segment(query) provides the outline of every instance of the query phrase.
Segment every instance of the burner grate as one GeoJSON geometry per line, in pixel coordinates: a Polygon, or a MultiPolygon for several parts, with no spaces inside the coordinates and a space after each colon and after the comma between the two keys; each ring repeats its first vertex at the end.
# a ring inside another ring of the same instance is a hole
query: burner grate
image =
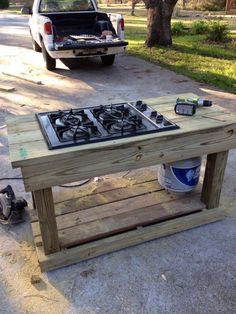
{"type": "Polygon", "coordinates": [[[145,128],[145,127],[142,123],[142,118],[132,113],[128,108],[123,105],[111,105],[109,106],[100,106],[100,108],[93,109],[92,112],[95,118],[97,118],[100,123],[106,128],[109,134],[118,133],[122,135],[126,132],[129,132],[134,133],[139,129],[145,128]]]}
{"type": "Polygon", "coordinates": [[[47,112],[36,114],[38,120],[42,131],[47,142],[49,149],[86,144],[110,140],[120,139],[121,138],[141,135],[179,128],[173,123],[158,113],[146,104],[141,101],[137,101],[136,103],[123,103],[107,105],[104,105],[82,109],[58,110],[60,111],[47,112]]]}

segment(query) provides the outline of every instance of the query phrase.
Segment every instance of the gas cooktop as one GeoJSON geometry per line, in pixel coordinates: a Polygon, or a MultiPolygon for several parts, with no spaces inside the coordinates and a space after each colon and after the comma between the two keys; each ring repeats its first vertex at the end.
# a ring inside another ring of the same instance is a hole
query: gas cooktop
{"type": "Polygon", "coordinates": [[[145,134],[171,130],[179,128],[178,126],[153,109],[144,102],[140,100],[136,102],[127,102],[108,105],[103,105],[91,107],[83,109],[57,110],[59,111],[46,112],[35,114],[38,120],[43,134],[46,140],[49,149],[61,148],[70,146],[86,144],[103,141],[118,139],[126,137],[136,136],[145,134]]]}

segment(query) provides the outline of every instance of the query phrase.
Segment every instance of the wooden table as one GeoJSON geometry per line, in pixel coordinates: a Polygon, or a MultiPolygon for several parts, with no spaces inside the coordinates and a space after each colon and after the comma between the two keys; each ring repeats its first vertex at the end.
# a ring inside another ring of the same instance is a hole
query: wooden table
{"type": "Polygon", "coordinates": [[[8,119],[7,123],[9,139],[10,158],[13,168],[21,168],[24,181],[25,190],[32,192],[36,209],[32,215],[32,227],[40,266],[43,271],[49,270],[90,258],[129,246],[221,219],[225,216],[224,210],[219,207],[219,202],[224,173],[227,161],[228,150],[236,147],[236,115],[217,105],[197,109],[197,113],[192,117],[188,117],[176,115],[173,109],[177,97],[193,97],[193,94],[167,96],[145,100],[152,107],[180,126],[177,130],[103,142],[54,150],[48,150],[47,146],[34,115],[16,116],[8,119]],[[102,188],[96,188],[94,193],[88,189],[85,194],[56,204],[56,214],[51,187],[88,178],[169,162],[186,159],[207,154],[207,162],[202,191],[198,189],[186,195],[172,194],[160,187],[155,176],[148,177],[131,182],[113,182],[112,188],[108,188],[104,182],[102,188]]]}

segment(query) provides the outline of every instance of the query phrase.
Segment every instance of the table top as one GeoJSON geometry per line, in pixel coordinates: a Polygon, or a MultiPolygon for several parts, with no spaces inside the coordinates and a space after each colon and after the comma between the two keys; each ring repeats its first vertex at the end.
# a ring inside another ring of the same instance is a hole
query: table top
{"type": "Polygon", "coordinates": [[[197,96],[191,93],[159,97],[144,100],[149,105],[175,123],[180,127],[179,129],[163,132],[137,136],[126,138],[53,150],[49,150],[42,134],[37,120],[35,115],[14,116],[7,119],[8,137],[11,163],[14,168],[21,167],[26,189],[38,188],[55,185],[67,182],[72,182],[77,173],[80,179],[131,169],[139,168],[155,164],[179,160],[236,148],[236,115],[221,107],[215,104],[211,107],[202,107],[198,108],[196,114],[192,117],[176,115],[174,111],[174,106],[177,98],[195,97],[197,96]],[[33,183],[34,176],[40,177],[40,179],[35,181],[42,183],[33,183]],[[47,177],[47,184],[41,182],[47,177]]]}

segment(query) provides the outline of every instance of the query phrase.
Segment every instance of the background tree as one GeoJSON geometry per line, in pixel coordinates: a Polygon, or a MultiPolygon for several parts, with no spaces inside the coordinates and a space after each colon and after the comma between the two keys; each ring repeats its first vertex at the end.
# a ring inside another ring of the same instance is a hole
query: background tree
{"type": "Polygon", "coordinates": [[[219,10],[224,10],[226,6],[226,0],[205,0],[203,4],[203,9],[208,10],[216,11],[219,10]]]}
{"type": "Polygon", "coordinates": [[[135,14],[135,8],[136,4],[137,4],[142,0],[132,0],[131,5],[131,15],[134,16],[135,14]]]}
{"type": "Polygon", "coordinates": [[[182,0],[182,5],[183,9],[186,9],[186,6],[189,1],[187,0],[182,0]]]}
{"type": "Polygon", "coordinates": [[[148,23],[147,27],[148,29],[147,36],[145,44],[150,47],[157,45],[167,46],[172,44],[171,27],[171,17],[175,6],[178,0],[143,0],[148,11],[148,23]]]}
{"type": "Polygon", "coordinates": [[[0,0],[0,9],[7,9],[9,6],[9,1],[7,0],[0,0]]]}

